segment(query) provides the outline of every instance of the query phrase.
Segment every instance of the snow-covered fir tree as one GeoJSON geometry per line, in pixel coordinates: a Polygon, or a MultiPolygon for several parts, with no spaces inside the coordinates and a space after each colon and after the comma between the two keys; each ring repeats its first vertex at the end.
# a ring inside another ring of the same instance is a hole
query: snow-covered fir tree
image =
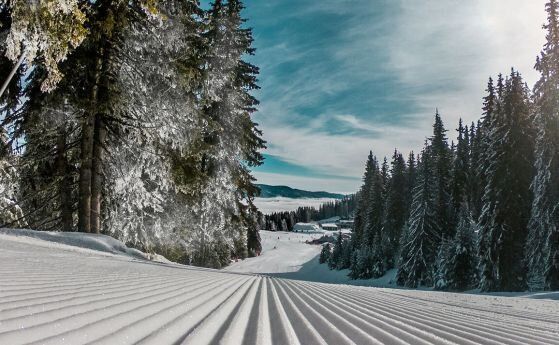
{"type": "Polygon", "coordinates": [[[438,184],[433,175],[434,162],[429,152],[430,147],[428,146],[424,149],[418,171],[418,180],[415,187],[409,222],[409,228],[406,232],[405,240],[402,244],[402,250],[396,279],[399,285],[410,287],[431,286],[433,282],[434,266],[441,234],[441,224],[437,213],[438,209],[436,205],[438,184]]]}
{"type": "Polygon", "coordinates": [[[480,259],[480,287],[482,291],[523,291],[526,287],[526,268],[523,256],[532,197],[530,186],[533,175],[533,137],[528,90],[518,72],[512,71],[510,76],[504,82],[497,107],[489,127],[490,132],[487,155],[488,165],[486,172],[487,182],[483,199],[483,209],[480,221],[479,255],[480,259]]]}
{"type": "Polygon", "coordinates": [[[453,217],[451,225],[455,227],[459,215],[459,211],[461,204],[469,199],[467,185],[469,180],[470,170],[470,161],[469,134],[467,126],[463,127],[462,119],[460,119],[458,129],[458,141],[456,147],[456,153],[454,159],[452,170],[451,186],[452,198],[452,209],[453,217]]]}
{"type": "Polygon", "coordinates": [[[331,255],[332,250],[331,247],[330,243],[327,243],[323,245],[319,258],[319,263],[321,264],[328,263],[329,260],[331,255]]]}
{"type": "Polygon", "coordinates": [[[430,146],[427,152],[432,165],[431,170],[436,187],[434,198],[435,203],[440,226],[439,231],[441,232],[439,238],[453,236],[451,197],[451,172],[452,152],[449,147],[445,128],[441,117],[437,109],[433,129],[433,135],[430,139],[430,146]]]}
{"type": "Polygon", "coordinates": [[[443,290],[463,291],[469,289],[475,288],[477,283],[477,254],[476,225],[465,205],[463,203],[459,213],[458,223],[455,236],[451,239],[445,240],[440,247],[439,254],[437,260],[437,278],[435,284],[435,288],[443,290]]]}
{"type": "Polygon", "coordinates": [[[547,41],[536,65],[536,69],[542,74],[534,89],[535,103],[535,124],[537,131],[535,147],[535,164],[536,172],[532,185],[534,200],[532,205],[526,254],[526,259],[529,271],[528,278],[529,287],[534,290],[544,289],[551,290],[559,290],[559,111],[558,107],[559,103],[559,4],[556,0],[552,0],[547,3],[548,23],[544,26],[547,30],[547,41]]]}
{"type": "Polygon", "coordinates": [[[375,175],[378,170],[378,163],[371,150],[367,158],[363,180],[363,184],[357,196],[357,204],[355,214],[352,242],[355,249],[359,248],[364,238],[365,228],[367,224],[368,204],[370,197],[373,180],[375,175]]]}
{"type": "MultiPolygon", "coordinates": [[[[3,104],[22,107],[15,115],[2,117],[2,128],[10,128],[10,142],[24,144],[18,155],[19,201],[28,225],[36,229],[107,233],[144,250],[171,253],[174,259],[201,265],[219,267],[228,263],[231,257],[243,258],[261,251],[257,227],[260,216],[252,200],[257,192],[250,169],[262,163],[260,151],[264,146],[261,133],[251,117],[259,102],[250,94],[256,87],[258,68],[243,61],[244,55],[253,53],[251,30],[244,27],[241,2],[233,0],[226,3],[217,1],[209,12],[201,10],[197,1],[139,2],[106,1],[92,3],[87,10],[88,30],[78,44],[63,52],[68,58],[52,67],[39,58],[31,70],[25,63],[19,70],[2,99],[17,94],[16,102],[3,104]],[[42,92],[47,81],[53,90],[49,93],[42,92]],[[55,73],[65,78],[48,81],[55,73]],[[27,75],[27,80],[22,84],[22,75],[27,75]]],[[[2,3],[0,19],[10,24],[11,14],[2,3]]],[[[11,68],[14,62],[0,60],[2,70],[11,68]]],[[[40,55],[46,59],[48,52],[41,50],[40,55]]],[[[6,24],[4,31],[14,29],[6,24]]],[[[9,5],[22,7],[16,2],[9,5]]]]}
{"type": "Polygon", "coordinates": [[[385,213],[383,221],[382,230],[383,243],[382,246],[382,255],[386,261],[386,269],[394,268],[396,263],[397,258],[396,254],[399,247],[399,242],[402,229],[408,217],[407,211],[407,205],[406,194],[408,186],[408,182],[406,176],[406,164],[401,153],[395,151],[393,156],[388,189],[386,199],[385,213]]]}

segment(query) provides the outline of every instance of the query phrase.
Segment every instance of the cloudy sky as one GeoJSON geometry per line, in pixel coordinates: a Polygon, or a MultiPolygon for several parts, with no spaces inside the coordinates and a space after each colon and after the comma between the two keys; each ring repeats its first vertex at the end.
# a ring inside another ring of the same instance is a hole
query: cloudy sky
{"type": "Polygon", "coordinates": [[[268,142],[265,164],[254,172],[260,183],[288,185],[309,190],[325,190],[335,192],[355,192],[359,186],[367,153],[370,149],[379,157],[391,154],[396,147],[404,152],[420,150],[425,139],[430,134],[435,108],[439,109],[452,138],[460,116],[468,123],[480,117],[481,100],[489,76],[509,72],[511,67],[518,68],[531,86],[538,76],[532,67],[544,41],[545,0],[246,0],[245,15],[254,31],[257,54],[251,61],[261,68],[259,97],[261,105],[255,119],[260,125],[268,142]]]}

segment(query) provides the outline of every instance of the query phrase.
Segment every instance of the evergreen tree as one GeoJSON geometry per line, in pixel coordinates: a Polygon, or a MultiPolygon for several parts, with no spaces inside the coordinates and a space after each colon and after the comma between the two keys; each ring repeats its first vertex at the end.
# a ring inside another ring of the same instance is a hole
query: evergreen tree
{"type": "Polygon", "coordinates": [[[435,285],[438,289],[445,290],[462,291],[473,288],[477,279],[477,258],[475,234],[475,223],[464,205],[460,210],[459,221],[455,237],[442,245],[438,261],[438,279],[435,285]]]}
{"type": "Polygon", "coordinates": [[[343,241],[341,233],[342,232],[338,233],[334,247],[328,261],[328,265],[330,269],[339,269],[340,266],[341,268],[341,263],[343,256],[343,241]]]}
{"type": "Polygon", "coordinates": [[[469,195],[468,202],[473,218],[477,221],[481,212],[482,206],[482,199],[484,187],[481,175],[481,170],[479,166],[481,159],[481,123],[479,120],[476,125],[473,121],[470,128],[470,174],[468,180],[468,191],[469,195]]]}
{"type": "Polygon", "coordinates": [[[353,252],[352,246],[350,241],[345,239],[342,243],[342,253],[339,265],[338,264],[338,269],[349,269],[351,265],[351,260],[353,252]]]}
{"type": "Polygon", "coordinates": [[[453,225],[455,225],[458,216],[460,205],[464,202],[468,200],[467,191],[467,185],[469,178],[470,165],[469,142],[469,137],[468,128],[463,126],[461,118],[460,120],[458,130],[458,142],[456,148],[456,153],[453,164],[452,175],[452,205],[453,209],[452,211],[454,216],[453,225]]]}
{"type": "Polygon", "coordinates": [[[399,247],[399,242],[402,230],[407,218],[407,202],[406,195],[408,186],[406,176],[406,165],[403,156],[399,152],[395,151],[393,156],[391,170],[391,177],[387,193],[386,202],[386,210],[383,222],[382,233],[383,238],[382,255],[386,261],[386,269],[394,268],[396,263],[396,254],[399,247]]]}
{"type": "Polygon", "coordinates": [[[319,258],[319,263],[321,264],[328,263],[330,259],[331,251],[331,247],[329,243],[325,243],[327,244],[323,245],[319,258]]]}
{"type": "Polygon", "coordinates": [[[423,152],[421,163],[419,167],[419,173],[417,185],[414,189],[414,194],[409,222],[409,229],[406,234],[406,239],[402,246],[402,252],[397,275],[397,280],[398,284],[408,287],[429,286],[433,285],[433,268],[435,261],[439,244],[441,240],[440,219],[437,212],[438,210],[436,202],[437,198],[437,190],[438,184],[432,173],[434,164],[432,157],[427,154],[427,147],[423,152]]]}
{"type": "Polygon", "coordinates": [[[352,241],[354,248],[358,248],[364,239],[364,234],[367,223],[367,215],[370,196],[374,177],[378,169],[378,165],[376,159],[371,151],[368,156],[366,163],[365,172],[363,178],[363,184],[357,196],[357,204],[355,214],[353,234],[352,241]]]}
{"type": "Polygon", "coordinates": [[[373,247],[375,236],[381,232],[383,215],[384,215],[384,210],[385,178],[383,171],[385,169],[379,170],[378,165],[375,158],[372,180],[369,191],[369,199],[367,203],[366,224],[364,238],[364,244],[370,247],[373,247]]]}
{"type": "Polygon", "coordinates": [[[536,68],[541,74],[541,78],[536,84],[534,89],[535,99],[535,125],[537,129],[537,134],[535,148],[535,164],[536,172],[532,184],[532,191],[535,197],[532,206],[532,211],[529,226],[530,231],[527,242],[526,259],[529,271],[528,282],[531,289],[537,290],[541,289],[554,290],[559,290],[559,121],[559,3],[555,0],[551,0],[546,5],[546,10],[548,14],[548,21],[545,27],[547,31],[547,41],[540,56],[537,61],[536,68]]]}
{"type": "Polygon", "coordinates": [[[488,156],[487,183],[483,199],[484,206],[480,221],[480,243],[479,247],[480,267],[480,288],[484,291],[523,291],[526,287],[526,269],[523,254],[532,197],[530,190],[530,182],[533,177],[532,140],[533,136],[531,122],[528,93],[519,74],[514,70],[504,84],[496,111],[491,122],[488,156]]]}
{"type": "Polygon", "coordinates": [[[407,164],[406,179],[406,215],[409,216],[409,214],[413,197],[413,190],[416,184],[417,171],[417,165],[416,158],[413,151],[409,153],[407,164]]]}
{"type": "Polygon", "coordinates": [[[446,131],[439,113],[437,109],[435,117],[435,122],[433,126],[433,135],[430,139],[430,145],[428,149],[424,154],[424,160],[428,156],[432,163],[431,167],[434,181],[436,185],[434,200],[436,207],[437,216],[439,221],[439,229],[440,233],[439,238],[452,236],[453,232],[451,218],[452,213],[451,204],[451,192],[450,188],[451,178],[451,170],[452,152],[448,146],[446,131]]]}
{"type": "Polygon", "coordinates": [[[493,79],[489,78],[488,84],[486,90],[487,94],[484,98],[483,105],[483,113],[481,121],[478,124],[476,134],[475,151],[472,155],[477,159],[472,163],[475,167],[474,207],[473,212],[477,220],[482,213],[483,201],[483,197],[487,183],[487,171],[491,162],[489,155],[489,148],[491,144],[492,137],[491,136],[492,122],[495,116],[495,113],[500,105],[499,99],[503,89],[503,78],[500,73],[498,80],[498,89],[495,89],[493,79]]]}

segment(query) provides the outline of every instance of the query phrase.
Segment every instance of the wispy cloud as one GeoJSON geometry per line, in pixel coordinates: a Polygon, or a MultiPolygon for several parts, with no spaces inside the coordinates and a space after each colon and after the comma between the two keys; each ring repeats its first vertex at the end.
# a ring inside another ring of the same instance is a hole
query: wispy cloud
{"type": "Polygon", "coordinates": [[[357,189],[367,151],[372,150],[379,156],[390,155],[396,147],[405,152],[420,149],[425,137],[429,136],[435,108],[440,107],[448,129],[454,129],[460,116],[468,122],[478,118],[487,77],[500,72],[507,73],[512,65],[520,70],[531,84],[537,76],[532,67],[544,40],[541,24],[545,21],[544,0],[474,0],[470,1],[444,0],[409,1],[405,0],[246,0],[250,24],[255,30],[257,53],[254,61],[262,68],[261,79],[262,91],[257,94],[262,103],[256,119],[261,125],[270,147],[268,153],[287,163],[309,169],[308,179],[282,170],[280,175],[264,169],[256,174],[263,183],[289,183],[304,188],[303,184],[323,186],[330,190],[345,192],[357,189]],[[324,174],[350,177],[354,180],[324,178],[324,174]]]}

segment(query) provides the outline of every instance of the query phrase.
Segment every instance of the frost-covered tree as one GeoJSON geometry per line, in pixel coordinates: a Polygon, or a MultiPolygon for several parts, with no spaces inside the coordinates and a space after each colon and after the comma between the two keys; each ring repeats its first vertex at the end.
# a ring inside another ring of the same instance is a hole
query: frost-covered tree
{"type": "Polygon", "coordinates": [[[187,204],[186,195],[206,184],[208,178],[197,168],[195,159],[204,145],[197,128],[202,128],[207,125],[200,113],[197,96],[202,83],[202,63],[200,59],[201,31],[198,16],[202,12],[191,2],[171,1],[159,9],[166,19],[146,17],[143,21],[134,23],[123,31],[123,43],[118,52],[118,60],[123,62],[119,67],[115,87],[121,91],[115,108],[125,120],[115,123],[119,138],[110,137],[106,146],[107,157],[103,172],[106,178],[104,191],[105,199],[105,230],[126,241],[150,249],[168,242],[174,243],[179,242],[177,234],[182,223],[194,222],[195,206],[187,204]]]}
{"type": "Polygon", "coordinates": [[[559,121],[559,5],[556,0],[552,0],[547,3],[548,23],[544,26],[547,30],[547,41],[541,54],[537,61],[536,68],[541,74],[541,78],[536,84],[534,89],[535,103],[535,124],[537,131],[535,150],[535,164],[536,172],[532,185],[532,190],[534,198],[529,226],[529,234],[527,242],[526,259],[529,271],[528,278],[529,287],[534,290],[544,289],[551,290],[559,290],[559,121]]]}
{"type": "Polygon", "coordinates": [[[321,252],[319,258],[319,263],[321,264],[328,263],[330,259],[331,253],[332,252],[331,245],[328,243],[327,243],[322,247],[321,252]]]}
{"type": "Polygon", "coordinates": [[[41,87],[43,91],[52,91],[63,76],[58,67],[58,63],[66,59],[69,52],[81,44],[88,32],[85,23],[87,19],[84,1],[76,0],[42,1],[13,0],[9,1],[0,1],[0,5],[11,13],[11,26],[6,41],[7,48],[6,56],[13,61],[18,61],[16,68],[25,60],[28,64],[32,64],[36,58],[41,57],[47,72],[47,76],[43,81],[41,87]]]}
{"type": "Polygon", "coordinates": [[[437,279],[435,283],[435,288],[443,290],[462,291],[476,287],[477,279],[477,257],[475,232],[476,226],[467,209],[464,205],[460,208],[459,220],[454,238],[444,242],[440,247],[439,255],[437,261],[437,279]]]}
{"type": "Polygon", "coordinates": [[[383,220],[385,201],[384,203],[385,191],[385,172],[386,168],[379,169],[378,164],[375,158],[375,167],[373,170],[372,180],[370,185],[368,194],[369,198],[366,203],[366,222],[364,234],[364,240],[363,244],[372,247],[376,236],[379,235],[382,229],[382,220],[383,220]]]}
{"type": "Polygon", "coordinates": [[[409,216],[413,195],[413,190],[415,186],[417,177],[417,163],[415,155],[413,151],[408,154],[406,177],[406,212],[409,216]]]}
{"type": "Polygon", "coordinates": [[[343,256],[343,239],[341,233],[338,233],[336,239],[332,252],[328,260],[328,265],[330,269],[341,269],[341,263],[343,256]]]}
{"type": "Polygon", "coordinates": [[[438,217],[436,199],[437,182],[434,178],[432,171],[434,163],[428,151],[430,147],[426,147],[422,154],[422,158],[419,168],[418,180],[415,188],[409,221],[409,229],[406,231],[405,240],[402,244],[402,252],[400,258],[397,276],[397,280],[398,284],[408,287],[427,286],[431,286],[433,282],[433,270],[439,244],[441,240],[441,228],[440,218],[438,217]]]}
{"type": "Polygon", "coordinates": [[[378,169],[378,163],[371,150],[367,158],[363,180],[363,184],[358,194],[355,215],[352,242],[355,249],[357,249],[361,244],[364,238],[364,234],[367,221],[368,204],[370,197],[374,177],[378,169]]]}
{"type": "Polygon", "coordinates": [[[440,238],[447,236],[452,236],[453,232],[451,219],[452,215],[451,200],[451,172],[452,152],[449,147],[445,128],[438,109],[435,116],[435,122],[433,126],[433,135],[430,139],[430,147],[427,153],[432,164],[430,169],[433,176],[434,183],[436,184],[434,199],[437,211],[437,216],[439,221],[441,234],[440,238]]]}
{"type": "Polygon", "coordinates": [[[391,176],[387,193],[386,200],[385,212],[382,229],[382,248],[383,252],[382,254],[386,261],[386,269],[394,268],[396,263],[397,258],[396,254],[399,247],[399,241],[402,229],[408,217],[407,210],[407,202],[406,195],[408,184],[406,177],[406,165],[403,156],[399,152],[395,151],[392,159],[391,176]]]}
{"type": "Polygon", "coordinates": [[[480,288],[484,291],[523,291],[526,287],[526,267],[523,259],[523,255],[532,198],[530,184],[533,177],[533,136],[528,91],[519,74],[513,71],[503,85],[497,108],[490,125],[490,140],[487,155],[488,162],[487,175],[487,182],[483,199],[484,204],[480,222],[479,256],[480,260],[480,288]]]}
{"type": "Polygon", "coordinates": [[[459,210],[462,203],[468,201],[467,185],[470,173],[470,159],[469,136],[468,127],[462,125],[462,119],[459,120],[458,135],[458,141],[456,147],[456,152],[452,169],[451,187],[452,197],[452,207],[453,219],[452,226],[456,226],[456,221],[459,215],[459,210]]]}
{"type": "Polygon", "coordinates": [[[12,156],[8,141],[8,137],[0,126],[0,227],[19,227],[25,225],[22,211],[20,207],[17,203],[18,197],[17,171],[14,166],[15,164],[15,157],[12,156]]]}
{"type": "Polygon", "coordinates": [[[487,183],[487,172],[490,162],[489,151],[489,147],[492,139],[491,134],[492,123],[495,113],[500,105],[498,101],[498,93],[502,93],[503,81],[502,75],[500,73],[497,84],[498,89],[496,89],[493,79],[489,78],[486,90],[487,94],[483,100],[483,112],[481,120],[477,124],[475,138],[472,144],[472,182],[472,211],[476,220],[480,217],[483,207],[483,198],[485,191],[485,187],[487,183]]]}

